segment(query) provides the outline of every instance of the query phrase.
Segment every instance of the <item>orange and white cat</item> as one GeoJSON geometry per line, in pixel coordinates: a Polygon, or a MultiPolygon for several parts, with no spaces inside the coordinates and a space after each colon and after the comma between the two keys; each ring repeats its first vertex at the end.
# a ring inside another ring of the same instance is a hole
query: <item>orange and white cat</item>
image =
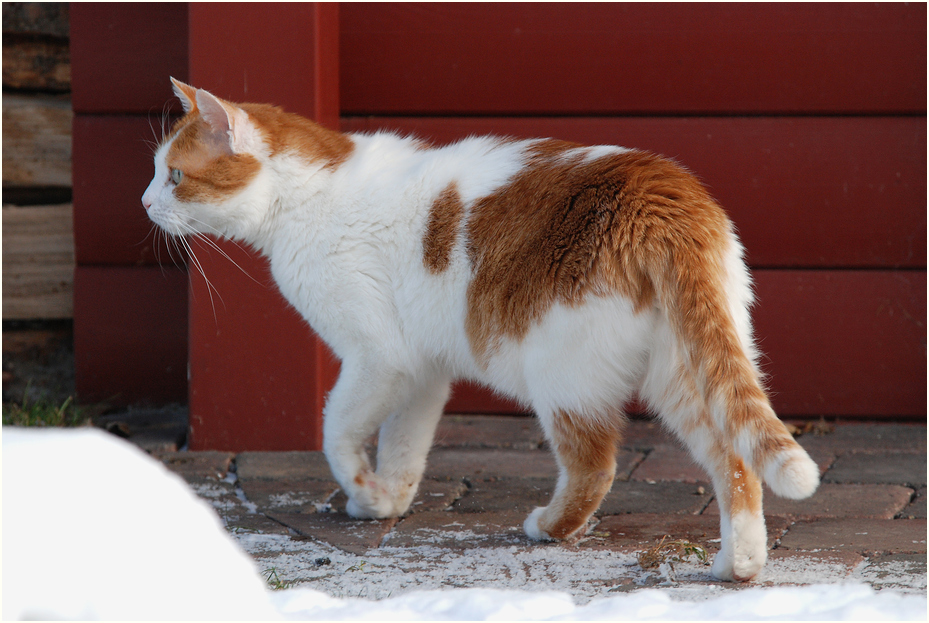
{"type": "Polygon", "coordinates": [[[622,406],[637,395],[683,442],[712,478],[721,513],[721,546],[711,570],[718,579],[750,580],[767,560],[761,479],[779,496],[802,499],[816,490],[820,471],[774,414],[760,382],[748,311],[753,296],[741,246],[725,213],[693,176],[671,161],[648,153],[612,146],[589,147],[561,141],[477,137],[439,148],[391,133],[341,134],[269,105],[233,104],[172,79],[185,113],[156,150],[154,178],[141,199],[152,221],[176,236],[207,234],[241,240],[267,256],[280,291],[341,359],[341,374],[325,405],[324,449],[334,476],[349,497],[347,512],[356,517],[391,517],[406,512],[420,483],[435,430],[454,379],[471,379],[522,402],[536,412],[557,459],[560,473],[551,503],[530,513],[523,528],[533,540],[565,539],[582,532],[614,480],[616,450],[624,422],[622,406]],[[367,437],[379,431],[375,469],[363,447],[367,437]]]}

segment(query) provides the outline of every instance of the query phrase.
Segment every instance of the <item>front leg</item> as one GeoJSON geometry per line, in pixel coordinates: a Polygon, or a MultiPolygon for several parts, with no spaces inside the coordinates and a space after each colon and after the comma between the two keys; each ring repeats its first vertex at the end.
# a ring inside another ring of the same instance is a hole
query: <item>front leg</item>
{"type": "Polygon", "coordinates": [[[408,374],[386,368],[383,364],[362,364],[347,359],[342,365],[340,376],[327,401],[324,414],[324,451],[334,477],[349,498],[346,510],[352,516],[362,518],[383,518],[397,515],[395,496],[390,485],[373,470],[364,447],[365,442],[390,415],[398,411],[408,400],[412,383],[408,374]]]}
{"type": "Polygon", "coordinates": [[[406,405],[393,413],[381,426],[378,442],[376,473],[387,486],[395,505],[395,514],[400,515],[406,512],[412,502],[425,469],[427,455],[433,443],[436,428],[449,394],[450,380],[443,376],[417,375],[419,379],[406,405]]]}

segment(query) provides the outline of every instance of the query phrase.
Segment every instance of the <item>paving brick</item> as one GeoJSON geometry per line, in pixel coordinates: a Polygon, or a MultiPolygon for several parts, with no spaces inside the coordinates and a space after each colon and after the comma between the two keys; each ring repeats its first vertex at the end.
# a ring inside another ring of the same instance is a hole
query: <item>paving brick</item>
{"type": "Polygon", "coordinates": [[[211,478],[192,478],[187,482],[196,495],[213,506],[214,510],[220,514],[248,512],[244,502],[237,496],[234,485],[227,481],[216,480],[211,478]]]}
{"type": "Polygon", "coordinates": [[[910,592],[919,591],[926,592],[927,563],[926,554],[891,554],[871,557],[853,573],[853,579],[869,583],[877,590],[892,589],[910,592]]]}
{"type": "Polygon", "coordinates": [[[691,483],[709,483],[709,477],[693,460],[683,448],[673,445],[661,445],[654,447],[632,472],[630,478],[639,481],[673,481],[691,483]]]}
{"type": "MultiPolygon", "coordinates": [[[[853,517],[887,519],[891,519],[907,506],[912,495],[912,489],[895,485],[822,484],[812,497],[802,500],[791,500],[777,497],[765,486],[764,491],[764,512],[766,516],[785,516],[800,519],[833,518],[848,518],[853,517]]],[[[715,499],[706,509],[705,514],[719,515],[718,503],[715,499]]]]}
{"type": "Polygon", "coordinates": [[[338,489],[338,485],[330,481],[306,480],[264,480],[250,479],[241,481],[241,487],[247,499],[255,504],[262,511],[298,513],[313,513],[326,503],[338,489]]]}
{"type": "Polygon", "coordinates": [[[596,515],[612,515],[632,513],[700,514],[712,498],[711,487],[702,486],[703,493],[699,493],[701,485],[681,482],[658,482],[650,483],[645,481],[631,480],[627,482],[614,482],[612,490],[607,494],[596,515]]]}
{"type": "Polygon", "coordinates": [[[410,512],[417,513],[448,510],[459,499],[466,495],[469,487],[462,481],[438,481],[430,479],[423,479],[420,484],[415,498],[410,508],[410,512]]]}
{"type": "Polygon", "coordinates": [[[819,583],[826,574],[831,578],[849,578],[867,559],[859,553],[850,551],[827,551],[811,552],[788,550],[778,548],[768,551],[768,563],[752,584],[762,586],[783,585],[784,573],[791,574],[793,582],[802,583],[819,583]],[[770,580],[773,575],[775,581],[770,580]]]}
{"type": "Polygon", "coordinates": [[[633,420],[628,422],[623,431],[621,442],[621,446],[626,449],[641,451],[646,451],[658,446],[664,445],[673,446],[678,443],[674,436],[655,420],[633,420]]]}
{"type": "Polygon", "coordinates": [[[462,497],[454,504],[454,511],[466,513],[511,511],[526,515],[536,507],[546,505],[550,499],[555,485],[555,479],[499,479],[495,481],[475,481],[462,497]]]}
{"type": "Polygon", "coordinates": [[[927,502],[926,500],[927,490],[925,486],[917,490],[915,497],[908,506],[903,509],[899,515],[901,518],[914,519],[916,518],[927,519],[927,502]]]}
{"type": "Polygon", "coordinates": [[[307,514],[299,513],[267,513],[268,517],[285,525],[301,535],[323,541],[350,553],[361,554],[379,546],[392,527],[397,523],[397,519],[371,520],[360,520],[352,518],[343,513],[332,512],[307,514]]]}
{"type": "Polygon", "coordinates": [[[435,447],[486,448],[509,448],[527,450],[539,449],[544,442],[544,435],[537,420],[531,417],[483,416],[468,416],[448,415],[441,418],[435,437],[435,447]]]}
{"type": "Polygon", "coordinates": [[[170,470],[188,480],[193,479],[210,478],[222,481],[228,471],[234,456],[232,453],[212,451],[188,452],[160,452],[155,454],[170,470]]]}
{"type": "MultiPolygon", "coordinates": [[[[656,545],[662,537],[668,536],[670,540],[684,540],[696,543],[711,551],[717,551],[720,543],[719,521],[718,517],[703,515],[633,514],[605,516],[600,522],[586,537],[578,541],[579,547],[633,551],[656,545]]],[[[768,534],[768,549],[773,548],[776,542],[786,531],[789,521],[783,518],[773,517],[766,520],[766,526],[768,534]]]]}
{"type": "Polygon", "coordinates": [[[260,513],[242,513],[244,514],[227,515],[222,517],[226,525],[227,529],[233,532],[255,532],[263,534],[275,534],[290,535],[294,533],[286,526],[260,513]]]}
{"type": "Polygon", "coordinates": [[[836,425],[834,432],[823,435],[805,434],[798,438],[798,442],[807,449],[820,449],[834,451],[837,455],[849,452],[910,452],[926,454],[927,429],[925,424],[862,424],[848,423],[836,425]]]}
{"type": "Polygon", "coordinates": [[[304,479],[331,480],[332,476],[323,452],[244,452],[236,456],[237,475],[240,480],[259,479],[270,479],[299,480],[304,479]]]}
{"type": "Polygon", "coordinates": [[[926,454],[876,453],[865,453],[855,452],[841,455],[824,476],[824,482],[840,483],[895,484],[917,487],[926,486],[926,454]]]}
{"type": "Polygon", "coordinates": [[[430,454],[427,460],[426,477],[440,479],[460,480],[466,478],[473,480],[503,478],[549,478],[557,475],[557,467],[550,452],[538,450],[492,449],[437,449],[430,454]]]}
{"type": "Polygon", "coordinates": [[[515,545],[530,545],[535,543],[523,534],[522,524],[525,519],[525,513],[511,511],[470,513],[435,512],[427,513],[417,513],[400,521],[394,528],[385,542],[387,546],[406,547],[428,545],[458,550],[476,547],[509,547],[515,545]]]}
{"type": "Polygon", "coordinates": [[[892,520],[853,518],[846,519],[824,519],[816,521],[798,522],[791,526],[786,535],[781,539],[780,547],[790,550],[830,550],[853,551],[867,555],[886,553],[926,553],[926,519],[902,519],[892,520]]]}

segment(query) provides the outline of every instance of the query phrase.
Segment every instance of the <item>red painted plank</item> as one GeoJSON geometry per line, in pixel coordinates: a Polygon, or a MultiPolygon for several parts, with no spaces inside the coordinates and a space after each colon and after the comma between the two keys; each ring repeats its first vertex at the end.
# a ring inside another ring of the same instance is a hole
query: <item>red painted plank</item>
{"type": "MultiPolygon", "coordinates": [[[[70,46],[72,77],[72,106],[79,113],[124,112],[161,115],[163,104],[173,100],[168,76],[173,76],[183,81],[187,80],[187,3],[89,3],[77,2],[70,5],[70,46]]],[[[180,112],[180,105],[170,104],[176,112],[180,112]]]]}
{"type": "Polygon", "coordinates": [[[781,415],[829,415],[926,417],[926,271],[755,271],[758,306],[754,314],[757,338],[771,366],[764,366],[769,373],[774,405],[781,415]]]}
{"type": "Polygon", "coordinates": [[[342,125],[344,131],[367,131],[384,128],[416,135],[436,143],[446,143],[473,134],[489,133],[525,137],[554,137],[589,144],[617,144],[668,154],[697,173],[733,218],[748,251],[748,260],[757,267],[840,267],[873,268],[896,267],[921,268],[926,266],[926,117],[744,118],[425,118],[346,117],[342,125]]]}
{"type": "Polygon", "coordinates": [[[274,285],[266,261],[232,243],[220,242],[229,260],[210,250],[205,243],[193,241],[194,253],[208,280],[196,269],[190,271],[191,290],[190,309],[190,449],[255,450],[319,450],[321,443],[321,411],[324,397],[334,380],[337,364],[296,311],[285,302],[274,285]]]}
{"type": "Polygon", "coordinates": [[[74,312],[75,384],[78,400],[82,402],[106,402],[115,406],[145,402],[157,404],[187,402],[187,273],[177,269],[78,266],[75,272],[74,295],[74,312]]]}
{"type": "Polygon", "coordinates": [[[342,108],[348,114],[638,114],[879,113],[922,112],[926,110],[926,6],[922,4],[786,4],[536,3],[438,4],[347,3],[342,6],[341,51],[342,108]]]}
{"type": "MultiPolygon", "coordinates": [[[[200,244],[195,252],[210,282],[192,271],[190,310],[190,448],[201,450],[311,450],[320,448],[323,398],[333,383],[337,369],[326,349],[272,285],[266,262],[232,244],[222,242],[222,248],[251,276],[246,276],[226,258],[200,244]],[[218,290],[211,298],[210,284],[218,290]]],[[[189,15],[191,83],[226,99],[270,102],[335,126],[338,119],[337,59],[338,6],[325,4],[204,4],[191,4],[189,15]]]]}
{"type": "MultiPolygon", "coordinates": [[[[781,417],[805,417],[926,418],[926,273],[922,271],[830,271],[754,270],[758,302],[753,311],[756,337],[763,352],[763,368],[767,374],[772,404],[781,417]]],[[[461,385],[445,411],[452,413],[520,413],[520,408],[472,385],[461,385]]]]}
{"type": "Polygon", "coordinates": [[[141,197],[154,172],[152,142],[161,139],[160,117],[76,114],[73,124],[73,192],[76,259],[78,264],[117,265],[173,264],[175,259],[182,261],[177,252],[154,230],[141,204],[141,197]]]}

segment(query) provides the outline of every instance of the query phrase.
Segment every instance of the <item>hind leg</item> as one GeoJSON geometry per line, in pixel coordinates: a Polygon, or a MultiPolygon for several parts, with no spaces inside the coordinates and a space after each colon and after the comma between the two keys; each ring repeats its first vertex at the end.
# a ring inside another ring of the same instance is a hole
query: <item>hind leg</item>
{"type": "MultiPolygon", "coordinates": [[[[667,404],[659,412],[661,418],[682,440],[692,456],[710,476],[719,506],[721,547],[714,559],[711,572],[717,579],[729,581],[747,581],[753,578],[765,564],[767,555],[767,539],[762,507],[762,492],[760,479],[734,450],[732,441],[717,429],[706,409],[695,400],[683,399],[679,394],[674,407],[667,404]]],[[[674,392],[664,392],[666,398],[674,392]]]]}
{"type": "Polygon", "coordinates": [[[535,509],[524,522],[524,530],[529,537],[538,540],[556,540],[565,539],[579,532],[599,506],[605,494],[609,491],[613,481],[616,466],[615,457],[619,432],[616,427],[559,411],[542,418],[543,426],[554,451],[560,472],[555,492],[548,506],[535,509]]]}
{"type": "Polygon", "coordinates": [[[751,469],[744,464],[743,460],[730,453],[723,458],[713,477],[713,481],[720,512],[721,547],[713,562],[711,574],[718,579],[729,581],[748,581],[755,577],[767,560],[767,536],[762,509],[762,494],[761,483],[751,469]]]}

